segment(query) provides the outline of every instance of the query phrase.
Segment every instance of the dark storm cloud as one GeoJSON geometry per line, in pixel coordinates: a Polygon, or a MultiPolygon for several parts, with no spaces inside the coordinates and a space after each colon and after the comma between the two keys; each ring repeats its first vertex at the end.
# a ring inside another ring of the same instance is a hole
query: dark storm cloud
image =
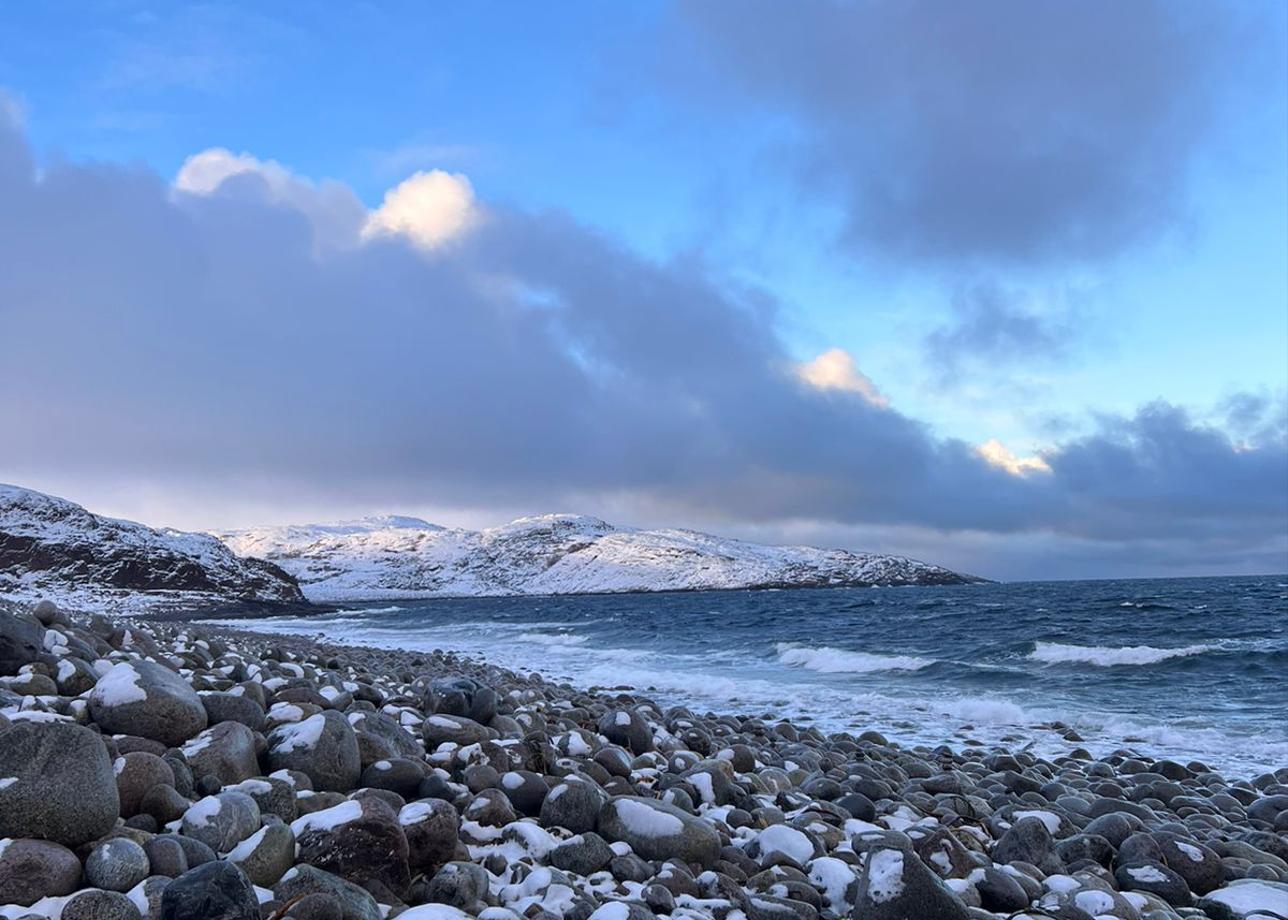
{"type": "Polygon", "coordinates": [[[1212,118],[1215,98],[1235,80],[1237,56],[1254,50],[1256,34],[1239,21],[1256,7],[1146,0],[1124,3],[1113,0],[987,0],[970,4],[935,0],[803,0],[788,5],[770,0],[690,0],[684,8],[698,35],[698,46],[755,97],[796,114],[805,131],[805,173],[845,207],[847,237],[861,252],[934,262],[1067,262],[1109,256],[1169,225],[1184,208],[1184,173],[1212,118]]]}
{"type": "Polygon", "coordinates": [[[324,209],[304,186],[286,204],[262,175],[236,176],[208,196],[178,195],[157,175],[105,166],[52,165],[38,179],[19,133],[0,131],[0,469],[201,489],[224,494],[339,496],[377,506],[522,504],[536,510],[622,499],[688,520],[908,525],[945,531],[1042,532],[1087,540],[1201,540],[1211,534],[1259,550],[1278,539],[1288,507],[1283,424],[1248,424],[1251,439],[1237,449],[1228,436],[1160,403],[1131,418],[1102,420],[1099,431],[1043,454],[1051,472],[1017,476],[984,462],[972,446],[934,437],[921,423],[849,392],[815,390],[802,382],[775,331],[775,303],[762,293],[717,284],[699,262],[654,263],[561,215],[492,210],[465,237],[426,254],[395,237],[319,250],[320,221],[345,211],[332,187],[324,209]]]}

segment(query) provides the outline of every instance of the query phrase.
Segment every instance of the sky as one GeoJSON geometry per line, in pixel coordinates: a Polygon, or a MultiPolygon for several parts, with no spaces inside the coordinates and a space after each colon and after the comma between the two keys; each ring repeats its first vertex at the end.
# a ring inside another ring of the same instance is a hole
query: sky
{"type": "Polygon", "coordinates": [[[471,527],[561,509],[637,526],[688,526],[753,539],[903,553],[998,579],[1288,572],[1288,7],[1281,3],[845,0],[432,5],[405,3],[164,4],[117,1],[6,5],[0,19],[0,480],[62,494],[96,511],[196,530],[400,512],[471,527]]]}

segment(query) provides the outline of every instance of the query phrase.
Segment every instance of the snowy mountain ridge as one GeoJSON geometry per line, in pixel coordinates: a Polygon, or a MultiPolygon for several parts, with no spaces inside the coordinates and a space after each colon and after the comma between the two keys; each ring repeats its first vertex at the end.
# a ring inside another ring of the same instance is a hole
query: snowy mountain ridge
{"type": "Polygon", "coordinates": [[[294,579],[276,566],[258,559],[237,557],[226,545],[208,534],[152,528],[142,524],[93,514],[78,504],[36,491],[0,483],[0,598],[15,601],[50,599],[72,609],[124,612],[161,607],[201,607],[234,603],[263,604],[302,604],[306,601],[294,579]]]}
{"type": "Polygon", "coordinates": [[[618,527],[596,518],[565,513],[521,518],[501,526],[478,531],[442,527],[414,518],[385,515],[329,524],[281,526],[222,532],[215,534],[240,555],[266,558],[295,576],[307,598],[317,603],[444,596],[498,596],[840,586],[962,584],[980,580],[905,557],[798,546],[768,546],[682,529],[644,530],[618,527]]]}

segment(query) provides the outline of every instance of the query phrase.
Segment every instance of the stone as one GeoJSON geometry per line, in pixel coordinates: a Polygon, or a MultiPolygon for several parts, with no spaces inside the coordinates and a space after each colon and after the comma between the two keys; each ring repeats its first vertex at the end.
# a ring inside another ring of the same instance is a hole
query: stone
{"type": "Polygon", "coordinates": [[[160,920],[260,920],[259,904],[252,884],[242,871],[229,862],[217,860],[197,867],[172,880],[162,895],[160,920]]]}
{"type": "Polygon", "coordinates": [[[296,770],[308,776],[315,790],[345,792],[352,790],[361,775],[361,763],[355,733],[343,714],[328,709],[299,722],[280,725],[269,733],[267,758],[269,770],[296,770]]]}
{"type": "Polygon", "coordinates": [[[376,879],[396,893],[405,891],[409,883],[409,845],[398,818],[389,806],[376,797],[345,801],[334,807],[299,818],[292,824],[299,860],[358,884],[376,879]]]}
{"type": "Polygon", "coordinates": [[[86,879],[92,886],[109,891],[127,892],[149,875],[150,861],[143,847],[134,841],[123,837],[117,837],[105,841],[94,848],[86,859],[84,868],[86,879]]]}
{"type": "Polygon", "coordinates": [[[0,904],[30,905],[44,897],[55,897],[69,894],[78,888],[82,872],[81,862],[71,850],[51,841],[35,839],[16,839],[0,843],[0,904]]]}
{"type": "Polygon", "coordinates": [[[436,680],[432,683],[432,694],[436,701],[434,712],[439,714],[461,716],[485,726],[497,713],[498,696],[493,689],[472,678],[466,677],[455,677],[436,680]]]}
{"type": "Polygon", "coordinates": [[[629,844],[634,852],[645,859],[658,860],[673,858],[710,868],[720,856],[720,837],[711,825],[675,807],[655,800],[632,796],[621,796],[608,801],[599,812],[597,832],[608,841],[620,841],[629,844]]]}
{"type": "Polygon", "coordinates": [[[157,755],[141,751],[126,753],[116,760],[113,765],[120,804],[120,812],[123,817],[129,817],[138,813],[140,804],[146,794],[157,785],[173,786],[175,780],[172,768],[166,761],[157,755]]]}
{"type": "Polygon", "coordinates": [[[43,647],[45,630],[39,623],[32,619],[9,612],[0,610],[0,676],[16,675],[22,666],[36,661],[44,651],[43,647]]]}
{"type": "Polygon", "coordinates": [[[911,849],[880,842],[868,850],[859,883],[859,890],[852,914],[852,920],[968,920],[970,915],[965,905],[921,861],[911,849]]]}
{"type": "Polygon", "coordinates": [[[1147,892],[1161,898],[1173,907],[1189,907],[1193,902],[1192,892],[1182,877],[1165,866],[1157,863],[1135,863],[1116,867],[1113,878],[1121,891],[1147,892]]]}
{"type": "Polygon", "coordinates": [[[120,813],[120,800],[112,765],[102,738],[86,728],[66,722],[22,720],[0,730],[0,838],[38,837],[73,846],[98,838],[112,829],[120,813]]]}
{"type": "Polygon", "coordinates": [[[548,792],[540,808],[539,823],[546,828],[561,827],[574,834],[595,830],[599,820],[600,811],[608,798],[598,786],[584,780],[570,780],[557,785],[548,792]]]}
{"type": "Polygon", "coordinates": [[[364,889],[335,875],[310,865],[303,864],[292,867],[273,888],[274,899],[284,903],[305,895],[314,894],[325,895],[339,904],[343,920],[383,920],[382,913],[375,899],[364,889]]]}
{"type": "Polygon", "coordinates": [[[134,735],[158,741],[169,747],[176,747],[207,727],[207,716],[199,697],[181,675],[153,662],[138,659],[114,665],[95,685],[88,696],[90,716],[106,733],[134,735]]]}
{"type": "Polygon", "coordinates": [[[60,916],[62,920],[142,920],[142,916],[138,908],[132,900],[123,893],[92,889],[88,889],[71,896],[64,905],[60,916]]]}
{"type": "Polygon", "coordinates": [[[449,802],[433,799],[409,803],[400,810],[399,821],[408,844],[408,864],[414,872],[425,872],[440,866],[453,858],[459,841],[460,819],[458,812],[449,802]]]}
{"type": "Polygon", "coordinates": [[[223,785],[232,785],[258,775],[260,771],[256,748],[256,737],[253,731],[245,725],[236,721],[222,721],[199,733],[180,748],[192,771],[194,779],[199,781],[207,777],[214,777],[223,785]]]}
{"type": "Polygon", "coordinates": [[[422,736],[427,750],[432,751],[442,744],[447,743],[463,746],[488,740],[494,735],[487,727],[464,716],[448,714],[434,714],[427,717],[422,724],[422,736]]]}
{"type": "Polygon", "coordinates": [[[233,848],[225,858],[239,867],[255,885],[271,889],[294,864],[296,854],[294,834],[286,824],[274,823],[266,825],[233,848]]]}
{"type": "Polygon", "coordinates": [[[236,792],[222,792],[216,795],[205,797],[191,806],[182,816],[181,835],[203,842],[217,853],[226,853],[260,828],[260,810],[254,800],[244,794],[236,792]]]}
{"type": "Polygon", "coordinates": [[[158,835],[145,842],[143,846],[148,857],[151,875],[174,878],[186,872],[190,868],[184,848],[173,835],[158,835]]]}
{"type": "Polygon", "coordinates": [[[199,694],[202,704],[206,711],[208,724],[212,726],[226,722],[236,722],[254,731],[262,731],[265,721],[265,709],[259,703],[242,694],[223,692],[207,692],[199,694]]]}
{"type": "Polygon", "coordinates": [[[572,872],[578,875],[587,876],[604,868],[612,861],[614,853],[604,839],[594,832],[587,832],[565,840],[553,849],[548,856],[550,864],[560,869],[572,872]]]}
{"type": "Polygon", "coordinates": [[[647,722],[639,712],[634,710],[611,710],[602,714],[597,723],[597,731],[612,743],[628,749],[636,755],[646,753],[655,749],[652,732],[647,722]]]}

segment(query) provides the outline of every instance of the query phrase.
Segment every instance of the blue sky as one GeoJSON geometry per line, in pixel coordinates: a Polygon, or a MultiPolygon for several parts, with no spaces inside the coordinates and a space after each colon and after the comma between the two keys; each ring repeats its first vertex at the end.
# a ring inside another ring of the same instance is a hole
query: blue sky
{"type": "MultiPolygon", "coordinates": [[[[932,437],[977,445],[996,439],[1018,458],[1056,450],[1160,399],[1238,440],[1228,423],[1230,400],[1257,397],[1276,431],[1288,386],[1288,149],[1284,6],[1274,3],[1140,5],[1102,32],[1090,6],[1082,18],[1039,3],[1020,16],[1007,0],[981,4],[969,19],[929,2],[902,7],[808,0],[784,23],[772,5],[719,3],[417,4],[26,4],[1,11],[0,85],[21,112],[21,135],[40,168],[106,169],[174,178],[190,156],[215,147],[277,163],[299,180],[340,182],[369,210],[412,173],[437,169],[466,176],[479,203],[535,221],[566,222],[647,264],[690,273],[752,311],[767,301],[779,362],[803,362],[840,348],[894,410],[932,437]],[[991,75],[987,61],[1013,59],[1012,71],[991,75]]],[[[873,540],[943,558],[943,545],[994,527],[861,512],[822,520],[806,505],[743,517],[726,507],[702,509],[631,481],[604,488],[565,483],[549,489],[549,502],[575,500],[646,523],[664,518],[774,539],[873,540]]],[[[226,523],[208,494],[191,506],[120,476],[68,468],[41,481],[124,513],[169,511],[177,524],[226,523]]],[[[514,510],[547,510],[541,490],[397,492],[394,488],[345,498],[344,511],[397,502],[474,522],[514,510]]],[[[273,517],[327,508],[322,484],[316,494],[275,501],[270,486],[243,511],[273,517]]],[[[1285,526],[1262,533],[1249,566],[1282,559],[1285,526]]],[[[1177,550],[1149,570],[1203,570],[1204,554],[1177,550]]],[[[1045,561],[999,565],[1006,574],[1033,574],[1045,561]]],[[[831,449],[802,442],[801,454],[831,449]]]]}

